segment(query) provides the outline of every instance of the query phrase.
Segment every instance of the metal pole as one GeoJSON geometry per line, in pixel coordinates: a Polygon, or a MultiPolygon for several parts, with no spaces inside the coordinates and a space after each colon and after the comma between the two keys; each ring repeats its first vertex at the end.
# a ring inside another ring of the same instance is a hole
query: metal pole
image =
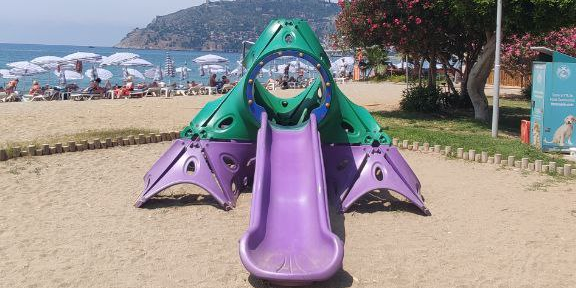
{"type": "Polygon", "coordinates": [[[406,64],[405,70],[406,84],[406,88],[409,89],[409,78],[408,61],[408,55],[406,55],[406,61],[405,66],[406,64]]]}
{"type": "Polygon", "coordinates": [[[493,104],[492,127],[492,137],[497,139],[498,135],[499,107],[500,81],[500,65],[501,43],[501,29],[502,7],[502,0],[497,0],[497,8],[496,31],[496,48],[495,53],[494,76],[494,87],[493,104]]]}

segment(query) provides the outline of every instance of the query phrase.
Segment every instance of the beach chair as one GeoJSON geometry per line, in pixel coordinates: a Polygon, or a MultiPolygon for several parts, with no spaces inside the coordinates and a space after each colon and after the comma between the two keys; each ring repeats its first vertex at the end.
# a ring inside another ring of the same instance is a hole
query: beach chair
{"type": "Polygon", "coordinates": [[[194,87],[192,87],[188,89],[186,94],[190,96],[193,95],[197,95],[201,94],[202,85],[198,85],[194,87]]]}
{"type": "Polygon", "coordinates": [[[16,101],[16,99],[13,94],[8,95],[8,94],[4,92],[0,92],[0,102],[12,102],[16,101]]]}
{"type": "Polygon", "coordinates": [[[130,91],[130,93],[128,97],[126,98],[142,98],[147,94],[148,90],[149,89],[140,89],[136,90],[137,89],[130,91]]]}
{"type": "Polygon", "coordinates": [[[45,95],[44,94],[32,95],[30,94],[26,94],[22,96],[22,100],[25,102],[40,101],[47,101],[47,99],[45,95]]]}
{"type": "Polygon", "coordinates": [[[223,85],[223,86],[220,91],[221,94],[225,94],[227,93],[234,88],[234,85],[230,84],[227,84],[223,85]]]}

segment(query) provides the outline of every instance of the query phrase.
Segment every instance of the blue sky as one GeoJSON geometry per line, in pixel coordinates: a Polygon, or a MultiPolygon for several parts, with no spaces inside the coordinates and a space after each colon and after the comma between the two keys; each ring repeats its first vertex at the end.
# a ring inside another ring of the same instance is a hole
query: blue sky
{"type": "Polygon", "coordinates": [[[205,0],[167,0],[159,1],[137,0],[95,0],[91,1],[81,0],[9,0],[2,3],[2,33],[0,33],[0,43],[64,44],[76,45],[111,46],[118,42],[129,32],[135,28],[146,26],[155,16],[167,14],[203,3],[205,0]]]}

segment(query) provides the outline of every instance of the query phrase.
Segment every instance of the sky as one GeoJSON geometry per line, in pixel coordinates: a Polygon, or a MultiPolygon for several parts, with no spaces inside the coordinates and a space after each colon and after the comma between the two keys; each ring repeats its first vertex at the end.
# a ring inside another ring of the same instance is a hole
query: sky
{"type": "Polygon", "coordinates": [[[201,4],[206,0],[164,0],[160,1],[138,0],[94,0],[90,1],[82,0],[10,0],[2,2],[2,33],[0,33],[0,43],[53,44],[90,46],[112,46],[116,44],[129,32],[138,27],[143,28],[156,17],[201,4]]]}

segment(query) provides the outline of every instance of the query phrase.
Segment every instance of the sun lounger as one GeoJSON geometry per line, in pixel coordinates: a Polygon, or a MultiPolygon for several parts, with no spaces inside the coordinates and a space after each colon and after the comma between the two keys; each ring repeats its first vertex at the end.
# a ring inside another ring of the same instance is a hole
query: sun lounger
{"type": "Polygon", "coordinates": [[[230,84],[226,84],[220,89],[220,93],[224,94],[227,93],[234,88],[234,85],[230,84]]]}
{"type": "Polygon", "coordinates": [[[142,98],[147,94],[148,90],[149,89],[138,89],[140,90],[136,90],[130,91],[130,96],[129,94],[128,98],[142,98]]]}
{"type": "Polygon", "coordinates": [[[196,95],[201,94],[201,90],[203,86],[202,85],[199,85],[192,87],[188,89],[186,94],[189,95],[196,95]]]}

